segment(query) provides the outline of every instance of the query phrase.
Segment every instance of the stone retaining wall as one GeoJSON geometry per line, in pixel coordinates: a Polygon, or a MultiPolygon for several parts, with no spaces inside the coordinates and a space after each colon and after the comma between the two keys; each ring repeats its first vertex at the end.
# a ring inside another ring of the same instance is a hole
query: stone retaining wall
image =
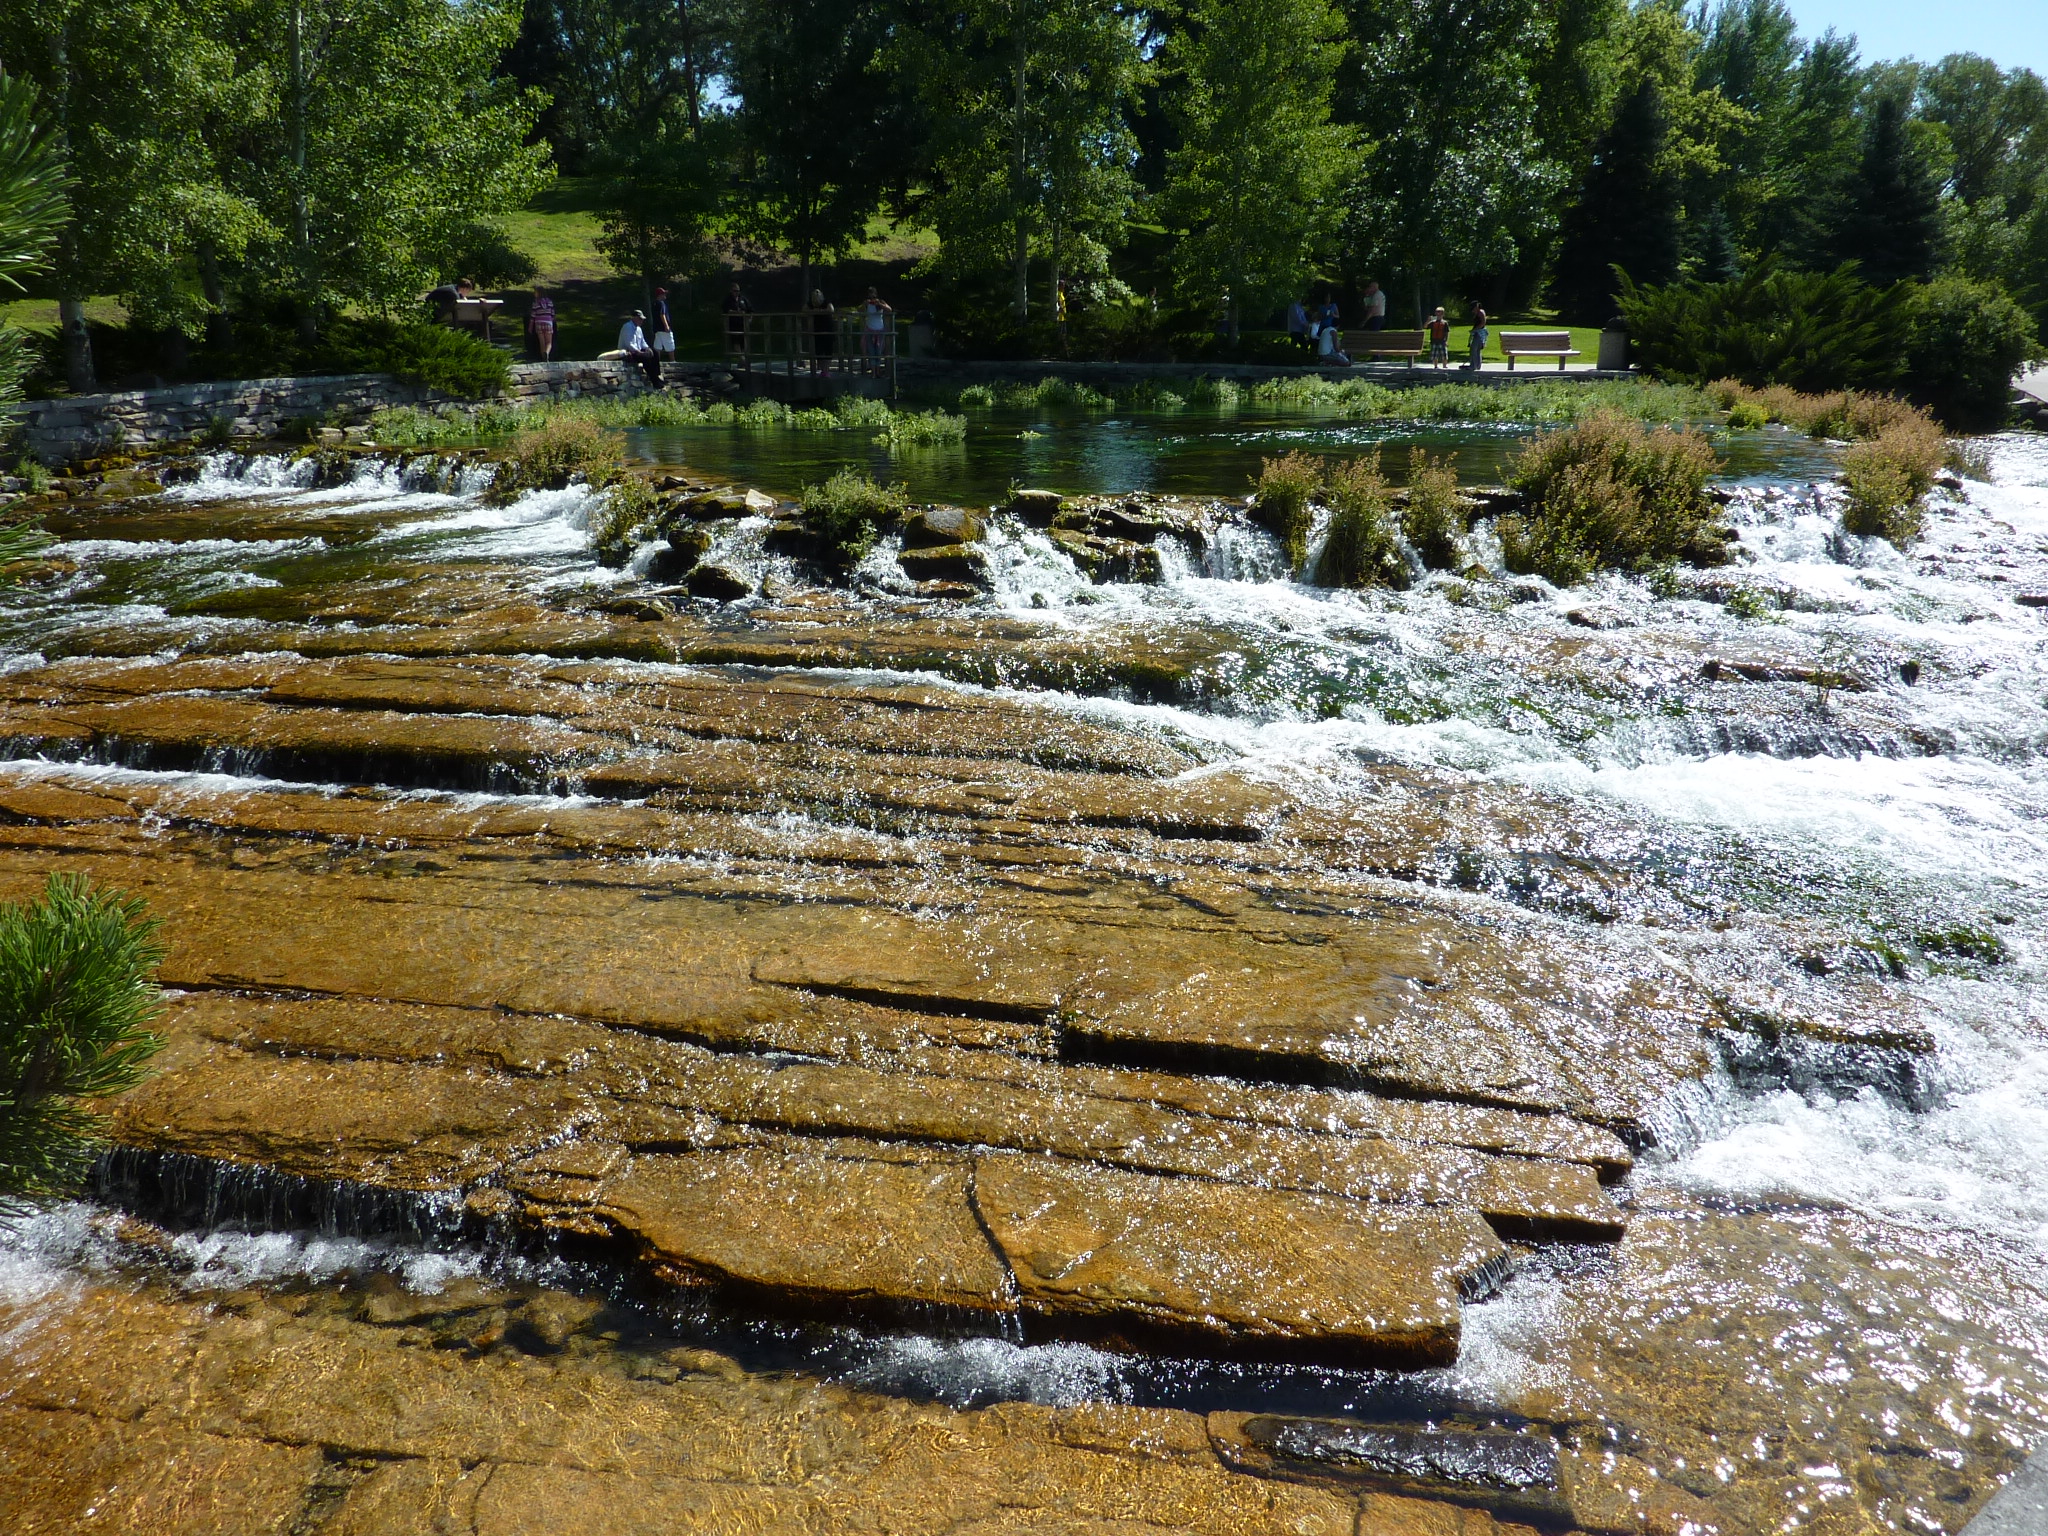
{"type": "MultiPolygon", "coordinates": [[[[382,373],[338,376],[227,381],[29,402],[15,412],[23,448],[46,464],[55,465],[115,452],[135,452],[221,433],[237,439],[268,439],[310,420],[359,420],[381,407],[448,402],[449,397],[408,385],[382,373]]],[[[519,400],[634,394],[647,387],[638,370],[620,361],[516,363],[504,398],[519,400]]],[[[706,364],[681,363],[667,366],[664,379],[671,384],[712,386],[723,371],[706,364]]]]}

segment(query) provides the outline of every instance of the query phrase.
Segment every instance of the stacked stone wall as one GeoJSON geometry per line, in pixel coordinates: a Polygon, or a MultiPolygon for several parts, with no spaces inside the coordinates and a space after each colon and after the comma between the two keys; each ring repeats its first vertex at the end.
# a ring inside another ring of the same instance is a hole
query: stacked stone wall
{"type": "MultiPolygon", "coordinates": [[[[13,413],[20,448],[49,466],[115,453],[134,453],[215,435],[244,440],[272,439],[311,422],[361,421],[380,408],[451,403],[451,397],[409,385],[383,373],[339,376],[226,381],[28,402],[13,413]]],[[[620,361],[517,363],[502,398],[519,401],[629,395],[648,388],[640,371],[620,361]]],[[[703,364],[669,364],[664,382],[693,388],[721,384],[724,371],[703,364]]]]}

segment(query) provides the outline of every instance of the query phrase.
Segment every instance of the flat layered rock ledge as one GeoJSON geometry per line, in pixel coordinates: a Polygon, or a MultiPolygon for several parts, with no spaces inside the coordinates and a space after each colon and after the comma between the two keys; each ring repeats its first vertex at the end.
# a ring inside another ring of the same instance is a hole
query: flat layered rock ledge
{"type": "MultiPolygon", "coordinates": [[[[1123,1351],[1411,1368],[1456,1359],[1462,1300],[1486,1292],[1525,1243],[1616,1241],[1627,1219],[1611,1193],[1673,1093],[1744,1041],[1753,1063],[1812,1049],[1911,1059],[1925,1039],[1846,980],[1789,1012],[1710,993],[1644,932],[1520,910],[1414,878],[1471,838],[1568,847],[1569,815],[1459,779],[1385,768],[1380,798],[1337,811],[1149,732],[1019,698],[856,674],[499,656],[316,656],[280,651],[176,660],[71,655],[0,679],[0,897],[28,895],[51,870],[76,871],[147,898],[168,943],[162,1070],[116,1107],[111,1173],[134,1204],[305,1217],[307,1204],[584,1243],[651,1282],[756,1311],[1089,1341],[1123,1351]]],[[[1612,893],[1631,872],[1586,865],[1612,893]]]]}

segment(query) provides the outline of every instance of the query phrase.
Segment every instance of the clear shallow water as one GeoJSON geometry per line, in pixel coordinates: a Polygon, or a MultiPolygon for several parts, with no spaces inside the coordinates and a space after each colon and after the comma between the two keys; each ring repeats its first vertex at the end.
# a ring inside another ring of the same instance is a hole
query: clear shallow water
{"type": "MultiPolygon", "coordinates": [[[[1625,1186],[1636,1220],[1623,1252],[1539,1255],[1493,1299],[1471,1307],[1459,1366],[1416,1378],[1138,1364],[1079,1347],[920,1338],[743,1339],[759,1357],[949,1401],[1110,1399],[1391,1413],[1462,1401],[1540,1416],[1598,1413],[1651,1426],[1645,1456],[1675,1477],[1758,1459],[1742,1447],[1696,1445],[1674,1426],[1820,1413],[1813,1459],[1783,1474],[1784,1510],[1860,1483],[1839,1447],[1904,1435],[1964,1461],[2048,1427],[2048,765],[2048,615],[2015,599],[2048,593],[2048,441],[2015,434],[1992,444],[1994,479],[1937,504],[1924,540],[1907,554],[1842,534],[1821,449],[1765,433],[1754,460],[1731,463],[1741,557],[1732,574],[1773,595],[1763,618],[1617,576],[1571,592],[1434,580],[1408,593],[1329,593],[1288,581],[1265,534],[1235,525],[1203,551],[1172,550],[1163,586],[1090,585],[1041,534],[999,527],[996,591],[967,609],[1034,626],[1050,641],[1192,650],[1201,694],[1172,704],[1080,691],[1011,691],[1040,707],[1156,733],[1196,752],[1202,769],[1269,778],[1311,804],[1366,805],[1386,764],[1569,810],[1598,856],[1629,872],[1640,905],[1602,914],[1643,945],[1716,980],[1785,973],[1787,935],[1877,945],[1957,926],[1997,934],[2010,958],[1991,968],[1924,957],[1888,983],[1916,1006],[1938,1040],[1937,1094],[1916,1110],[1868,1089],[1839,1098],[1705,1084],[1668,1143],[1625,1186]],[[1702,686],[1701,659],[1757,656],[1857,674],[1868,688],[1702,686]],[[1695,1346],[1729,1363],[1718,1406],[1656,1377],[1695,1346]]],[[[469,484],[427,490],[389,471],[313,491],[287,465],[223,461],[169,505],[260,508],[247,538],[79,538],[56,551],[77,569],[52,587],[11,595],[0,620],[10,666],[119,625],[165,649],[262,633],[269,618],[240,604],[342,582],[404,583],[459,570],[528,595],[633,584],[587,556],[588,497],[572,490],[485,509],[469,484]],[[360,520],[365,539],[334,538],[334,516],[360,520]]],[[[1352,429],[1230,419],[1208,433],[1186,414],[1146,421],[1055,419],[1031,442],[1019,422],[978,421],[964,454],[894,458],[920,496],[989,501],[1014,477],[1072,489],[1160,489],[1228,499],[1293,430],[1321,451],[1363,450],[1352,429]]],[[[304,1236],[185,1234],[179,1285],[316,1283],[367,1266],[426,1290],[498,1260],[304,1236]]],[[[650,455],[786,490],[843,462],[844,440],[801,435],[686,432],[642,443],[650,455]]],[[[0,1296],[49,1295],[118,1263],[76,1212],[44,1218],[0,1247],[0,1296]]],[[[1952,1529],[1918,1486],[1856,1495],[1895,1529],[1952,1529]]],[[[1446,434],[1473,481],[1506,450],[1509,433],[1446,434]]],[[[720,553],[763,574],[797,574],[761,551],[758,524],[741,526],[720,553]]],[[[887,548],[863,572],[876,611],[904,586],[887,548]]],[[[202,797],[231,783],[169,774],[202,797]]],[[[78,773],[26,763],[0,773],[78,773]]]]}
{"type": "MultiPolygon", "coordinates": [[[[1390,480],[1405,483],[1412,448],[1451,457],[1466,484],[1500,484],[1509,460],[1532,433],[1517,425],[1391,421],[1335,422],[1308,409],[1246,408],[1226,411],[1194,407],[1168,414],[1042,408],[969,411],[965,443],[893,450],[852,433],[647,428],[627,435],[632,452],[652,462],[684,464],[708,474],[728,476],[786,496],[851,464],[883,480],[900,480],[919,498],[983,506],[1004,499],[1012,483],[1076,493],[1147,491],[1194,496],[1243,496],[1265,459],[1293,450],[1343,458],[1378,452],[1390,480]]],[[[1718,435],[1734,479],[1824,477],[1833,472],[1829,453],[1798,435],[1776,429],[1718,435]]]]}

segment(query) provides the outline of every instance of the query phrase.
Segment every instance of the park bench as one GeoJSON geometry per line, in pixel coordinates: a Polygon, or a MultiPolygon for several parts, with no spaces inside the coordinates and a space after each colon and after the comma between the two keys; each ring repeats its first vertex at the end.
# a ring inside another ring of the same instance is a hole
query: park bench
{"type": "Polygon", "coordinates": [[[1427,334],[1421,330],[1410,331],[1382,330],[1345,332],[1343,338],[1343,349],[1355,360],[1377,357],[1406,357],[1410,367],[1428,348],[1427,334]]]}
{"type": "Polygon", "coordinates": [[[1500,336],[1501,349],[1513,371],[1517,357],[1557,357],[1559,371],[1564,369],[1567,358],[1581,355],[1571,344],[1569,331],[1544,331],[1540,332],[1503,332],[1500,336]]]}

